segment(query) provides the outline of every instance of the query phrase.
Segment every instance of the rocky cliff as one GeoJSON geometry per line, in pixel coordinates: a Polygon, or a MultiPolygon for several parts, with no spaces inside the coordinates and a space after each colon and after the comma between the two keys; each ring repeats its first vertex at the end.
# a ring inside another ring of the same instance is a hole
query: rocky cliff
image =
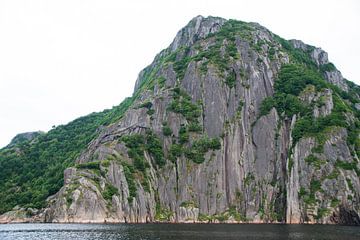
{"type": "Polygon", "coordinates": [[[50,222],[255,222],[360,224],[359,137],[359,87],[343,78],[322,49],[307,45],[298,40],[285,40],[256,23],[250,23],[213,17],[206,18],[199,16],[190,21],[188,25],[179,31],[171,45],[156,56],[152,64],[139,73],[131,103],[120,120],[99,129],[99,134],[91,141],[72,166],[64,171],[64,186],[54,195],[47,199],[47,206],[42,212],[43,221],[50,222]]]}

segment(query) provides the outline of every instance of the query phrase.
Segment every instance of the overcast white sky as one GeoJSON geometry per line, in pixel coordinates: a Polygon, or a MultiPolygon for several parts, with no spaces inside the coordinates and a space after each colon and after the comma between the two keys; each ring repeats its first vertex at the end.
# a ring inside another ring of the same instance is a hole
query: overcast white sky
{"type": "Polygon", "coordinates": [[[153,57],[161,50],[169,45],[179,29],[188,23],[190,19],[198,15],[209,15],[248,21],[258,22],[277,34],[288,39],[293,38],[300,39],[307,43],[321,47],[329,53],[329,58],[342,72],[345,77],[360,84],[360,70],[359,66],[360,48],[360,1],[340,0],[303,0],[299,1],[285,0],[260,1],[256,0],[243,1],[239,0],[198,0],[164,1],[148,0],[115,1],[107,0],[51,0],[0,0],[0,147],[5,146],[17,133],[40,130],[47,131],[54,125],[64,124],[80,116],[117,105],[127,96],[131,95],[138,72],[152,61],[153,57]]]}

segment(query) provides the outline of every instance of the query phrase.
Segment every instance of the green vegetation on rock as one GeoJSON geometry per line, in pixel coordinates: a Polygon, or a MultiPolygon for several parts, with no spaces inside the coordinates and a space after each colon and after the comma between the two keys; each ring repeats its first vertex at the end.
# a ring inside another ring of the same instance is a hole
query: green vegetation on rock
{"type": "Polygon", "coordinates": [[[187,131],[187,127],[185,126],[181,126],[179,130],[179,140],[180,144],[184,144],[184,143],[188,142],[189,138],[189,132],[187,131]]]}
{"type": "MultiPolygon", "coordinates": [[[[335,127],[336,126],[348,128],[350,133],[350,138],[348,139],[354,143],[357,141],[358,128],[350,128],[351,124],[344,121],[344,114],[347,112],[352,111],[348,105],[340,96],[343,92],[336,87],[326,82],[316,70],[297,64],[283,65],[275,82],[274,90],[275,90],[274,96],[264,99],[260,107],[260,116],[268,114],[273,107],[276,108],[279,114],[283,114],[289,118],[294,115],[298,116],[296,123],[292,131],[293,143],[294,144],[304,136],[309,137],[323,138],[325,132],[331,127],[335,127]],[[314,86],[316,92],[326,88],[332,89],[333,93],[332,95],[334,104],[334,108],[331,113],[332,114],[322,117],[314,118],[313,113],[313,105],[309,105],[300,100],[301,93],[309,86],[314,86]]],[[[321,151],[322,144],[320,145],[316,148],[321,151]]]]}
{"type": "Polygon", "coordinates": [[[29,207],[41,208],[45,206],[45,199],[49,196],[54,194],[63,186],[63,173],[65,168],[75,165],[75,160],[88,144],[93,139],[97,136],[98,132],[96,130],[103,125],[108,125],[118,120],[123,114],[133,103],[134,98],[126,98],[120,105],[98,113],[93,113],[75,120],[65,125],[55,127],[47,133],[39,135],[31,141],[22,141],[12,146],[6,147],[0,150],[0,213],[8,211],[17,205],[29,207]]]}
{"type": "Polygon", "coordinates": [[[163,152],[161,140],[159,138],[153,131],[148,130],[146,133],[146,149],[153,158],[154,159],[156,164],[160,167],[164,166],[165,164],[164,152],[163,152]]]}
{"type": "Polygon", "coordinates": [[[126,135],[121,137],[121,141],[123,141],[128,149],[128,156],[134,160],[134,165],[135,169],[140,170],[138,171],[144,172],[147,167],[148,169],[148,164],[145,159],[144,151],[147,151],[151,156],[159,167],[162,167],[165,163],[164,155],[162,147],[162,143],[155,133],[150,130],[147,130],[145,136],[138,134],[126,135]]]}
{"type": "Polygon", "coordinates": [[[156,207],[155,220],[160,221],[167,222],[171,220],[171,218],[174,214],[170,209],[163,207],[158,203],[157,202],[156,207]]]}
{"type": "Polygon", "coordinates": [[[124,174],[128,185],[129,193],[128,202],[131,203],[132,203],[133,199],[134,197],[135,199],[137,190],[135,181],[134,177],[135,169],[130,165],[125,163],[121,164],[123,165],[124,174]]]}
{"type": "Polygon", "coordinates": [[[171,136],[172,134],[172,130],[171,129],[167,124],[166,122],[165,125],[164,123],[162,129],[164,136],[171,136]]]}
{"type": "Polygon", "coordinates": [[[317,216],[316,214],[315,219],[321,219],[325,216],[326,216],[332,212],[328,209],[326,208],[319,208],[317,212],[317,216]]]}
{"type": "Polygon", "coordinates": [[[198,208],[197,204],[193,201],[185,201],[181,203],[180,206],[180,207],[189,208],[198,208]]]}
{"type": "Polygon", "coordinates": [[[358,174],[356,175],[360,176],[360,170],[357,166],[357,162],[353,161],[354,162],[348,162],[337,160],[335,164],[336,167],[346,170],[353,170],[358,174]]]}
{"type": "Polygon", "coordinates": [[[203,129],[201,125],[196,121],[197,122],[191,122],[188,126],[188,131],[190,132],[194,132],[201,133],[203,129]]]}
{"type": "Polygon", "coordinates": [[[295,114],[299,114],[303,116],[310,114],[310,108],[303,103],[298,97],[303,90],[309,85],[313,85],[318,91],[326,87],[326,82],[318,73],[300,65],[289,64],[282,66],[277,78],[275,82],[274,88],[275,92],[273,97],[269,97],[264,100],[260,108],[261,115],[266,115],[274,106],[278,111],[280,113],[285,113],[286,116],[290,117],[295,114]]]}
{"type": "MultiPolygon", "coordinates": [[[[218,69],[220,76],[224,76],[224,72],[231,69],[231,64],[234,60],[239,59],[239,53],[235,43],[237,37],[251,42],[254,49],[262,43],[254,44],[252,33],[255,29],[249,24],[241,21],[233,20],[228,20],[216,34],[209,34],[205,39],[214,39],[214,44],[210,45],[208,48],[204,49],[197,43],[194,44],[194,49],[199,50],[197,54],[191,55],[190,47],[182,47],[168,56],[165,61],[169,63],[173,63],[173,66],[179,80],[183,79],[190,62],[197,62],[202,61],[200,69],[204,75],[207,71],[207,66],[210,64],[214,66],[218,69]],[[221,48],[225,46],[225,52],[223,52],[221,48]]],[[[231,89],[235,84],[235,73],[232,72],[226,79],[225,82],[231,89]]]]}
{"type": "Polygon", "coordinates": [[[173,162],[175,162],[177,158],[181,156],[183,152],[183,150],[182,145],[178,144],[172,144],[171,146],[170,144],[169,155],[169,159],[173,162]]]}
{"type": "Polygon", "coordinates": [[[140,134],[135,134],[131,135],[126,135],[122,137],[121,136],[121,141],[123,141],[128,149],[128,156],[134,160],[134,165],[135,169],[140,170],[138,171],[144,172],[147,167],[147,163],[146,163],[144,155],[145,147],[145,141],[144,137],[140,134]]]}
{"type": "Polygon", "coordinates": [[[308,192],[304,187],[300,187],[299,198],[303,199],[303,200],[308,207],[316,204],[316,200],[315,193],[319,191],[323,191],[321,188],[321,182],[318,180],[312,179],[310,182],[310,188],[308,192]]]}
{"type": "Polygon", "coordinates": [[[118,195],[119,193],[118,194],[118,189],[112,185],[110,184],[106,184],[105,187],[104,191],[102,192],[102,196],[103,196],[105,200],[110,201],[112,200],[112,196],[114,195],[118,195]]]}
{"type": "Polygon", "coordinates": [[[335,69],[337,68],[333,65],[335,64],[329,63],[325,64],[324,64],[320,66],[320,70],[323,72],[329,72],[337,70],[335,69]]]}
{"type": "Polygon", "coordinates": [[[91,169],[100,170],[100,161],[94,161],[92,162],[83,163],[79,164],[76,164],[75,167],[79,169],[91,169]]]}
{"type": "Polygon", "coordinates": [[[197,118],[201,116],[201,109],[198,105],[193,103],[190,96],[184,91],[182,90],[178,87],[177,87],[173,89],[173,99],[168,108],[171,111],[182,114],[188,121],[196,121],[197,118]]]}
{"type": "Polygon", "coordinates": [[[204,155],[210,150],[217,150],[221,148],[221,144],[219,139],[217,138],[212,138],[212,139],[205,137],[202,138],[194,141],[191,147],[185,150],[185,155],[186,157],[194,162],[199,164],[205,161],[204,155]]]}
{"type": "Polygon", "coordinates": [[[324,160],[322,160],[318,158],[312,154],[309,155],[309,156],[305,158],[305,162],[306,162],[311,165],[313,165],[316,169],[320,169],[322,165],[326,164],[326,161],[324,160]]]}
{"type": "Polygon", "coordinates": [[[231,71],[227,77],[226,76],[225,83],[230,87],[228,88],[233,88],[235,86],[236,80],[236,75],[234,71],[231,71]]]}
{"type": "Polygon", "coordinates": [[[277,42],[281,44],[282,48],[289,54],[291,63],[300,64],[305,65],[306,67],[315,69],[317,68],[315,63],[310,57],[310,55],[311,51],[315,48],[312,46],[308,46],[307,52],[299,48],[295,48],[290,42],[274,34],[274,38],[277,42]]]}

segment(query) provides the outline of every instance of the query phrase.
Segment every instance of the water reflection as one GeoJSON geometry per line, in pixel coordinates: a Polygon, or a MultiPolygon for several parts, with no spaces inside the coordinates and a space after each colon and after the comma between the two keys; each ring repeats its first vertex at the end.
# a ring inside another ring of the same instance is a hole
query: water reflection
{"type": "Polygon", "coordinates": [[[90,224],[10,224],[6,225],[0,225],[0,240],[31,240],[36,239],[45,240],[95,240],[136,240],[140,239],[143,240],[192,240],[223,239],[228,240],[238,239],[253,240],[264,239],[277,240],[288,239],[292,240],[307,239],[331,239],[360,239],[360,228],[356,227],[320,225],[261,225],[251,224],[243,225],[221,224],[210,225],[206,224],[145,224],[141,225],[131,224],[116,224],[112,225],[90,224]]]}

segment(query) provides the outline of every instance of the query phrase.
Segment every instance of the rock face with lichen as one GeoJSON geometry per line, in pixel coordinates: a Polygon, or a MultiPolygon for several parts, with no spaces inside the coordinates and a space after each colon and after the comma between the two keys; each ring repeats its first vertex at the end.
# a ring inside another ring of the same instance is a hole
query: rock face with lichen
{"type": "Polygon", "coordinates": [[[48,206],[42,213],[46,222],[256,222],[360,224],[359,137],[359,87],[347,81],[328,59],[326,52],[297,40],[284,40],[258,24],[212,17],[205,18],[198,16],[181,29],[169,47],[158,54],[151,65],[141,71],[135,85],[132,104],[120,120],[101,129],[99,134],[78,157],[74,166],[65,170],[64,185],[59,192],[48,198],[48,206]]]}

